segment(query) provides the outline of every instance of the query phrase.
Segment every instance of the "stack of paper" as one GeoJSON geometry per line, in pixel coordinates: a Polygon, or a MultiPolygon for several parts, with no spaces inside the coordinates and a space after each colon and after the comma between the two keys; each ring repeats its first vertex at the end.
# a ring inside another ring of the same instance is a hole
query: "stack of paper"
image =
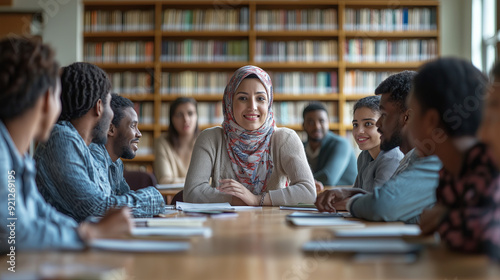
{"type": "Polygon", "coordinates": [[[158,184],[157,183],[156,188],[160,190],[173,189],[180,189],[184,188],[184,183],[179,183],[177,184],[158,184]]]}
{"type": "Polygon", "coordinates": [[[163,227],[167,226],[188,227],[201,227],[206,220],[206,217],[176,217],[172,218],[138,218],[132,219],[137,227],[163,227]]]}
{"type": "Polygon", "coordinates": [[[420,235],[421,231],[418,225],[391,225],[389,226],[371,226],[363,228],[349,229],[334,229],[335,236],[340,237],[391,237],[412,236],[416,236],[420,235]]]}
{"type": "Polygon", "coordinates": [[[280,210],[292,210],[309,211],[318,211],[318,210],[314,204],[298,204],[296,205],[286,205],[280,206],[280,210]]]}
{"type": "Polygon", "coordinates": [[[184,211],[233,211],[236,209],[233,207],[228,203],[192,203],[180,202],[176,202],[176,209],[184,211]]]}
{"type": "Polygon", "coordinates": [[[212,233],[211,228],[205,227],[141,227],[137,228],[132,228],[132,235],[136,237],[143,236],[159,236],[180,237],[185,237],[198,236],[211,237],[212,233]]]}
{"type": "Polygon", "coordinates": [[[190,246],[188,242],[157,241],[145,240],[125,240],[103,239],[95,239],[88,245],[92,248],[104,250],[118,251],[131,252],[167,252],[184,251],[189,250],[190,246]]]}
{"type": "Polygon", "coordinates": [[[305,212],[294,212],[294,213],[287,215],[287,219],[292,218],[340,218],[344,217],[344,214],[340,213],[329,213],[325,212],[319,213],[312,213],[308,212],[304,213],[305,212]]]}
{"type": "Polygon", "coordinates": [[[421,247],[420,245],[407,243],[399,239],[338,239],[334,240],[312,241],[305,243],[302,249],[307,252],[319,252],[323,251],[330,252],[344,252],[367,253],[409,253],[418,251],[421,247]]]}

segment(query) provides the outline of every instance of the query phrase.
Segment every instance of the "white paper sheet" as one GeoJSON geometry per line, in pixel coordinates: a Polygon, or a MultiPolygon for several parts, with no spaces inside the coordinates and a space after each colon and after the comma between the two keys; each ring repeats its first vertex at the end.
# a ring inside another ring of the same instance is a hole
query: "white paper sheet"
{"type": "Polygon", "coordinates": [[[233,207],[228,203],[192,203],[180,202],[176,202],[176,209],[186,211],[194,210],[199,211],[233,211],[236,209],[233,207]]]}
{"type": "Polygon", "coordinates": [[[132,228],[132,235],[137,237],[142,236],[162,236],[179,237],[202,236],[207,237],[211,237],[212,233],[211,228],[205,227],[143,227],[139,228],[132,228]]]}
{"type": "Polygon", "coordinates": [[[335,236],[340,237],[388,237],[411,236],[416,236],[420,235],[421,231],[418,225],[392,225],[390,226],[373,226],[357,229],[335,229],[334,232],[335,236]]]}
{"type": "Polygon", "coordinates": [[[413,244],[407,243],[400,239],[341,239],[324,241],[312,241],[305,243],[302,249],[307,252],[319,252],[323,251],[334,252],[346,252],[369,253],[407,253],[416,251],[422,247],[417,244],[413,244]]]}
{"type": "Polygon", "coordinates": [[[133,252],[168,252],[185,251],[190,249],[190,243],[186,242],[163,241],[143,240],[129,240],[107,239],[94,239],[89,245],[93,248],[97,249],[114,251],[133,252]]]}
{"type": "Polygon", "coordinates": [[[351,221],[339,218],[334,219],[316,218],[288,218],[289,221],[293,224],[297,226],[324,226],[347,227],[362,227],[366,226],[363,223],[355,221],[351,221]]]}
{"type": "Polygon", "coordinates": [[[180,226],[201,227],[206,220],[206,217],[175,217],[173,218],[137,218],[133,219],[134,223],[138,226],[156,227],[175,226],[180,226]]]}

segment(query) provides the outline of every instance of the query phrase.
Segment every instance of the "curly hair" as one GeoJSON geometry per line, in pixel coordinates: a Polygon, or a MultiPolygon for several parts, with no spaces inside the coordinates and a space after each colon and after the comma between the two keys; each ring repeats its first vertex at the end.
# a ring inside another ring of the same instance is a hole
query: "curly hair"
{"type": "Polygon", "coordinates": [[[111,88],[111,83],[106,73],[101,68],[89,63],[77,62],[63,68],[61,79],[61,96],[62,110],[58,121],[65,120],[72,120],[80,118],[93,108],[100,98],[105,104],[107,95],[111,88]]]}
{"type": "Polygon", "coordinates": [[[306,114],[313,111],[321,110],[325,111],[328,116],[328,112],[327,110],[323,104],[319,102],[312,102],[305,107],[303,111],[303,119],[305,119],[306,114]]]}
{"type": "Polygon", "coordinates": [[[23,38],[7,38],[0,41],[0,119],[5,120],[12,119],[22,114],[27,110],[33,107],[39,98],[51,87],[55,87],[57,81],[59,65],[55,58],[55,54],[52,48],[38,40],[23,38]]]}
{"type": "Polygon", "coordinates": [[[436,109],[441,119],[441,123],[447,134],[452,137],[467,136],[475,136],[476,132],[480,125],[482,116],[482,105],[488,84],[488,80],[486,76],[469,62],[458,58],[443,58],[428,63],[423,66],[415,77],[413,83],[413,95],[421,106],[424,112],[430,109],[436,109]]]}
{"type": "Polygon", "coordinates": [[[372,112],[376,113],[380,113],[380,106],[379,108],[380,102],[380,97],[379,95],[377,96],[370,96],[359,99],[355,104],[353,108],[353,114],[357,109],[362,108],[367,108],[371,110],[372,112]]]}
{"type": "Polygon", "coordinates": [[[124,116],[123,111],[125,108],[134,108],[134,105],[132,101],[115,93],[112,93],[111,96],[110,106],[114,114],[114,116],[112,120],[112,124],[116,127],[118,128],[119,126],[120,121],[122,120],[124,116]]]}
{"type": "Polygon", "coordinates": [[[390,101],[397,103],[402,111],[406,111],[408,109],[406,103],[406,99],[410,92],[412,86],[412,82],[417,73],[418,72],[412,71],[402,71],[402,72],[394,74],[390,76],[381,83],[375,90],[375,95],[386,94],[390,94],[390,101]]]}

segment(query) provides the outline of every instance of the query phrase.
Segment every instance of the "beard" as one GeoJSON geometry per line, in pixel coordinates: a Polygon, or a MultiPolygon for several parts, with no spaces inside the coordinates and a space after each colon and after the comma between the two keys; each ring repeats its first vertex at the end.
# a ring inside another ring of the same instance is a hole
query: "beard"
{"type": "MultiPolygon", "coordinates": [[[[128,159],[132,159],[135,158],[136,154],[132,149],[130,146],[131,142],[132,141],[126,143],[122,143],[119,145],[120,149],[120,154],[119,152],[120,158],[128,159]]],[[[131,141],[137,140],[139,139],[134,139],[131,141]]],[[[124,140],[123,142],[125,142],[124,140]]]]}
{"type": "Polygon", "coordinates": [[[380,149],[383,151],[388,151],[393,149],[399,146],[401,146],[402,142],[402,134],[401,129],[399,126],[393,133],[390,139],[383,141],[380,145],[380,149]]]}
{"type": "Polygon", "coordinates": [[[107,142],[107,136],[109,128],[111,121],[111,114],[107,113],[109,112],[105,110],[101,118],[97,123],[93,130],[92,135],[93,135],[92,142],[92,143],[99,144],[106,144],[107,142]]]}

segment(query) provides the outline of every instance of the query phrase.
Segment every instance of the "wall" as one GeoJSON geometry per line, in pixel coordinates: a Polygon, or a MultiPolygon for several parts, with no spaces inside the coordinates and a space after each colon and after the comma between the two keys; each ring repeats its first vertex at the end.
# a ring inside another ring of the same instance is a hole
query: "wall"
{"type": "Polygon", "coordinates": [[[83,16],[81,0],[14,0],[13,9],[18,8],[37,9],[43,11],[45,24],[42,35],[45,42],[51,44],[55,49],[57,53],[57,57],[62,66],[67,65],[73,62],[82,60],[82,35],[83,16]]]}
{"type": "Polygon", "coordinates": [[[441,4],[440,11],[441,37],[441,56],[456,56],[470,60],[471,58],[471,24],[472,0],[440,0],[441,4]]]}

